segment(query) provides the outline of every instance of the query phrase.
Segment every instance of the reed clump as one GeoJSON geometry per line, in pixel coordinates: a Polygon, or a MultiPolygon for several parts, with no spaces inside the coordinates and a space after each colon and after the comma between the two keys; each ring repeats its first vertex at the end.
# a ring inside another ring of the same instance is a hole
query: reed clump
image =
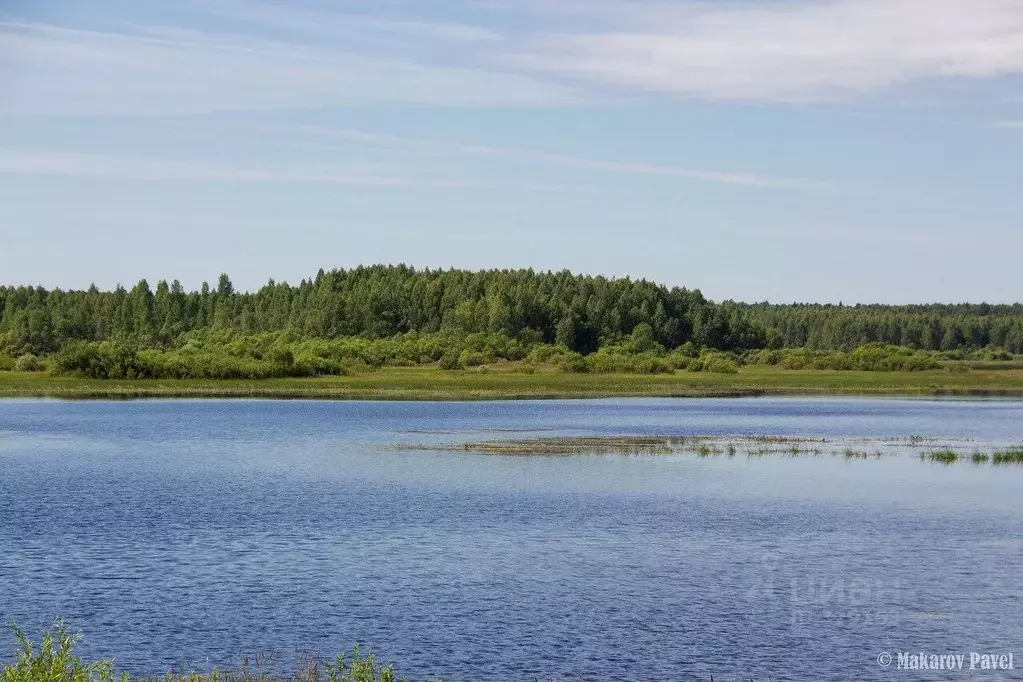
{"type": "Polygon", "coordinates": [[[843,455],[846,460],[857,460],[876,459],[880,459],[881,455],[881,451],[867,452],[869,451],[856,450],[852,448],[848,448],[844,451],[843,455]]]}
{"type": "Polygon", "coordinates": [[[998,451],[996,451],[991,458],[993,464],[999,465],[1016,464],[1018,465],[1023,464],[1023,445],[998,451]]]}
{"type": "Polygon", "coordinates": [[[951,449],[942,449],[934,451],[928,452],[921,454],[921,459],[926,459],[930,461],[945,464],[955,464],[959,459],[959,454],[955,451],[951,449]]]}

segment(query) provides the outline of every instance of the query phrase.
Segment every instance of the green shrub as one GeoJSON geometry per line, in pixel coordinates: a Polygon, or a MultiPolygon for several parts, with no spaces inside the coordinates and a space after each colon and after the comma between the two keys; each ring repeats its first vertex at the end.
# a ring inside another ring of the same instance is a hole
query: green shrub
{"type": "Polygon", "coordinates": [[[669,373],[674,370],[667,360],[652,353],[644,353],[634,357],[630,369],[631,372],[648,374],[669,373]]]}
{"type": "Polygon", "coordinates": [[[124,343],[113,341],[106,341],[101,343],[78,342],[66,345],[55,357],[55,371],[60,374],[69,374],[96,379],[125,379],[152,378],[158,376],[149,360],[154,356],[141,357],[135,348],[124,343]]]}
{"type": "Polygon", "coordinates": [[[483,354],[483,353],[467,350],[463,350],[459,357],[459,365],[466,367],[478,367],[487,363],[483,354]]]}
{"type": "Polygon", "coordinates": [[[570,351],[561,355],[557,362],[557,366],[562,372],[577,373],[586,373],[588,370],[588,366],[584,357],[578,353],[570,351]]]}
{"type": "Polygon", "coordinates": [[[929,354],[903,347],[880,344],[867,344],[856,349],[849,355],[854,369],[868,371],[920,371],[939,367],[937,360],[929,354]]]}
{"type": "Polygon", "coordinates": [[[569,351],[566,347],[550,344],[536,344],[525,357],[528,362],[540,364],[555,360],[559,356],[569,351]]]}
{"type": "Polygon", "coordinates": [[[15,625],[14,630],[18,645],[13,664],[4,664],[0,674],[0,682],[111,682],[115,679],[112,662],[107,660],[87,663],[73,653],[80,638],[79,634],[72,634],[61,620],[57,620],[52,629],[41,632],[42,638],[38,648],[15,625]]]}
{"type": "Polygon", "coordinates": [[[276,347],[270,350],[269,359],[270,361],[284,368],[288,368],[294,365],[295,362],[294,355],[290,349],[285,347],[276,347]]]}
{"type": "MultiPolygon", "coordinates": [[[[921,351],[883,344],[869,344],[847,352],[826,352],[806,348],[752,350],[741,353],[702,348],[689,341],[668,353],[655,341],[650,326],[639,324],[628,337],[604,337],[602,347],[584,357],[562,345],[537,342],[535,333],[515,338],[504,332],[463,333],[452,329],[431,333],[411,332],[377,340],[363,337],[301,338],[292,331],[241,335],[222,329],[209,329],[181,334],[172,346],[150,346],[139,350],[133,337],[101,342],[69,342],[52,358],[25,356],[14,361],[7,353],[0,356],[0,369],[51,368],[56,373],[99,379],[197,378],[202,379],[254,379],[356,374],[384,366],[409,367],[435,364],[448,370],[518,361],[572,372],[665,374],[678,370],[734,373],[743,365],[775,365],[788,369],[891,371],[920,371],[940,368],[939,359],[951,356],[948,352],[921,351]]],[[[1005,350],[993,347],[969,352],[980,359],[959,362],[968,366],[984,367],[987,357],[1005,357],[1005,350]]],[[[967,371],[953,367],[949,371],[967,371]]]]}
{"type": "Polygon", "coordinates": [[[691,341],[687,341],[677,348],[676,352],[685,357],[692,358],[698,358],[700,353],[698,347],[691,341]]]}
{"type": "Polygon", "coordinates": [[[440,358],[439,363],[440,368],[446,370],[457,370],[463,367],[460,361],[459,356],[453,353],[446,353],[440,358]]]}
{"type": "Polygon", "coordinates": [[[632,352],[630,343],[618,345],[607,346],[585,357],[587,371],[595,373],[664,373],[673,371],[675,367],[668,357],[661,357],[662,350],[657,350],[639,353],[632,352]]]}
{"type": "Polygon", "coordinates": [[[840,351],[819,351],[803,348],[780,350],[761,350],[748,353],[744,356],[747,363],[758,365],[779,365],[785,369],[798,370],[808,369],[842,371],[854,370],[865,371],[921,371],[935,369],[940,366],[935,354],[903,347],[883,344],[869,344],[859,347],[848,353],[840,351]]]}
{"type": "Polygon", "coordinates": [[[14,363],[14,368],[16,371],[29,372],[37,372],[43,370],[43,366],[39,358],[35,354],[27,353],[20,356],[14,363]]]}
{"type": "Polygon", "coordinates": [[[923,371],[940,368],[940,365],[934,357],[922,351],[919,351],[906,357],[902,364],[901,369],[904,371],[923,371]]]}
{"type": "Polygon", "coordinates": [[[697,360],[681,353],[677,349],[666,356],[665,361],[669,368],[675,370],[684,370],[689,369],[694,362],[697,362],[697,360]]]}
{"type": "Polygon", "coordinates": [[[745,355],[745,363],[752,365],[766,365],[771,366],[780,364],[785,354],[783,351],[776,349],[762,349],[757,351],[751,351],[745,355]]]}
{"type": "Polygon", "coordinates": [[[608,347],[605,347],[585,357],[585,361],[588,371],[602,374],[628,372],[632,370],[632,366],[631,357],[623,353],[615,352],[608,347]]]}
{"type": "Polygon", "coordinates": [[[739,370],[738,366],[734,360],[725,356],[717,355],[705,358],[703,366],[703,371],[712,373],[725,374],[736,374],[739,370]]]}

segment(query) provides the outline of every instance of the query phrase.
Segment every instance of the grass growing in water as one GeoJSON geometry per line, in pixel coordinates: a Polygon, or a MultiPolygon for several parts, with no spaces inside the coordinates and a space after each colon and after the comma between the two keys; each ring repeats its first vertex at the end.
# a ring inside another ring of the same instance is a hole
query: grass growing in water
{"type": "Polygon", "coordinates": [[[625,455],[694,454],[705,457],[726,455],[733,458],[740,445],[758,445],[760,450],[747,450],[759,454],[820,455],[819,448],[802,447],[807,443],[824,443],[822,439],[764,436],[738,436],[734,437],[704,436],[652,435],[647,436],[593,436],[532,438],[509,440],[490,440],[437,444],[409,443],[401,447],[410,450],[445,451],[460,451],[479,454],[527,456],[602,455],[621,454],[625,455]]]}
{"type": "Polygon", "coordinates": [[[925,459],[942,464],[953,464],[958,461],[959,457],[958,453],[956,451],[949,449],[942,449],[921,454],[921,459],[925,459]]]}
{"type": "Polygon", "coordinates": [[[703,458],[726,456],[733,457],[741,450],[750,459],[772,456],[793,457],[816,457],[827,455],[852,460],[878,460],[890,454],[907,454],[908,447],[915,449],[927,441],[931,449],[919,453],[919,460],[948,465],[968,461],[978,465],[989,463],[997,465],[1023,465],[1023,445],[990,451],[975,450],[972,455],[954,450],[953,445],[962,441],[956,439],[892,438],[874,438],[831,441],[822,438],[762,435],[621,435],[617,436],[561,436],[440,443],[411,443],[399,445],[400,449],[508,456],[654,455],[672,455],[691,454],[703,458]]]}
{"type": "Polygon", "coordinates": [[[246,661],[239,670],[214,670],[208,673],[191,672],[183,673],[169,673],[164,676],[149,678],[130,678],[127,672],[116,673],[113,661],[108,659],[88,662],[75,655],[74,650],[80,639],[80,633],[72,633],[63,621],[58,619],[51,628],[42,632],[39,647],[30,641],[21,629],[13,627],[18,646],[13,664],[4,664],[0,672],[0,682],[131,682],[135,680],[158,682],[398,682],[391,666],[380,666],[373,654],[363,655],[356,644],[349,660],[342,654],[324,661],[308,660],[289,676],[251,669],[246,661]]]}
{"type": "Polygon", "coordinates": [[[855,450],[851,448],[847,448],[844,452],[844,458],[848,460],[855,459],[865,460],[871,458],[876,459],[880,459],[881,455],[880,451],[871,452],[855,450]]]}
{"type": "Polygon", "coordinates": [[[1023,446],[1020,446],[995,452],[992,456],[992,463],[997,465],[1014,464],[1023,464],[1023,446]]]}

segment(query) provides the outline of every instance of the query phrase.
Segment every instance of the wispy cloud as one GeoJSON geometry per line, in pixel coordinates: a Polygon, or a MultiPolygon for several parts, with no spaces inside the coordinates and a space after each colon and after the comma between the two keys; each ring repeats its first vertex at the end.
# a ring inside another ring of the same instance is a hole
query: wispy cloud
{"type": "Polygon", "coordinates": [[[326,166],[276,167],[243,167],[203,162],[191,162],[112,155],[0,149],[0,172],[24,175],[111,179],[126,181],[188,181],[246,183],[308,183],[386,188],[427,189],[489,189],[505,191],[544,192],[588,192],[588,187],[567,184],[489,183],[463,180],[400,175],[374,165],[326,166]]]}
{"type": "Polygon", "coordinates": [[[712,98],[798,102],[844,98],[914,81],[941,78],[985,78],[1023,73],[1023,4],[1017,0],[784,0],[664,3],[641,0],[627,3],[602,0],[604,25],[582,31],[568,29],[537,36],[508,60],[515,65],[537,72],[642,91],[680,93],[712,98]]]}
{"type": "Polygon", "coordinates": [[[813,190],[832,190],[837,188],[828,183],[745,173],[695,168],[683,166],[595,159],[554,152],[516,149],[456,142],[431,140],[361,130],[315,126],[297,126],[289,128],[294,131],[329,138],[430,150],[437,152],[463,154],[574,168],[584,170],[631,175],[656,176],[756,187],[813,190]]]}
{"type": "Polygon", "coordinates": [[[284,31],[295,32],[307,36],[320,36],[337,39],[348,39],[370,32],[373,39],[379,40],[383,34],[417,40],[463,43],[487,42],[501,39],[501,34],[487,27],[449,20],[427,19],[404,14],[380,13],[386,6],[377,6],[375,12],[341,11],[329,12],[304,8],[293,3],[289,5],[245,0],[214,0],[197,4],[196,11],[216,16],[227,17],[244,25],[254,25],[280,32],[284,31]]]}
{"type": "Polygon", "coordinates": [[[996,127],[1008,129],[1023,129],[1023,120],[1006,120],[994,123],[996,127]]]}
{"type": "Polygon", "coordinates": [[[7,64],[0,112],[30,114],[190,114],[223,111],[258,111],[330,107],[361,102],[391,102],[475,106],[547,106],[581,101],[573,89],[506,71],[428,63],[403,55],[375,55],[331,45],[293,43],[264,37],[217,33],[189,28],[150,26],[129,32],[84,30],[36,23],[0,21],[0,53],[7,64]]]}
{"type": "Polygon", "coordinates": [[[1023,74],[1023,2],[1017,0],[638,0],[456,0],[444,4],[340,2],[315,9],[275,0],[180,0],[169,13],[146,13],[131,3],[119,4],[115,21],[60,26],[30,21],[0,20],[0,75],[5,94],[0,111],[28,114],[184,114],[340,107],[360,102],[468,106],[536,106],[575,105],[645,93],[668,93],[716,99],[790,103],[848,99],[911,84],[953,79],[974,80],[1023,74]]]}

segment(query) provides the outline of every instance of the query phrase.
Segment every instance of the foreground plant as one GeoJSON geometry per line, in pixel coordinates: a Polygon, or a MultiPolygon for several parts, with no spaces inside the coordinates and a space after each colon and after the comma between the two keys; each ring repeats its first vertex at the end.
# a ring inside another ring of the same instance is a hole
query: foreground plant
{"type": "MultiPolygon", "coordinates": [[[[38,650],[18,626],[12,626],[18,643],[15,662],[11,664],[5,664],[0,672],[0,682],[107,682],[115,679],[113,663],[110,659],[87,663],[74,654],[74,649],[80,638],[80,633],[71,633],[63,620],[58,619],[52,628],[42,632],[42,637],[38,650]]],[[[126,681],[128,676],[122,673],[121,680],[126,681]]]]}
{"type": "MultiPolygon", "coordinates": [[[[4,664],[0,672],[0,682],[132,682],[127,672],[116,673],[113,660],[106,659],[88,663],[73,653],[81,637],[81,633],[72,633],[62,619],[57,619],[52,627],[41,632],[41,640],[38,647],[28,639],[22,629],[12,626],[18,645],[14,664],[4,664]]],[[[168,674],[161,678],[140,678],[152,682],[398,682],[391,665],[379,666],[374,654],[363,655],[357,643],[348,661],[343,653],[322,663],[315,661],[289,676],[250,670],[246,661],[240,671],[215,669],[208,673],[193,672],[168,674]]]]}

